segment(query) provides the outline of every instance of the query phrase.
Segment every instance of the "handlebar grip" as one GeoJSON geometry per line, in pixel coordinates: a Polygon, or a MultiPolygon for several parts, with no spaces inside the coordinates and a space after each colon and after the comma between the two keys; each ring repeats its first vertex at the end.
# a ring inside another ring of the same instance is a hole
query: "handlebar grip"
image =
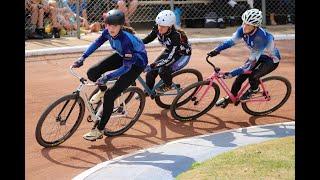
{"type": "Polygon", "coordinates": [[[83,84],[84,83],[88,80],[82,77],[80,80],[83,84]]]}

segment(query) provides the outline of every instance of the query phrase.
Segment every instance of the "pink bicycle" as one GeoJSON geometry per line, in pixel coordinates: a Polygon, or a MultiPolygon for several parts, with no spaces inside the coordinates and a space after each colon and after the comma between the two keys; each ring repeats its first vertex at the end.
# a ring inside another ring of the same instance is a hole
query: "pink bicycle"
{"type": "Polygon", "coordinates": [[[220,95],[220,89],[217,83],[218,83],[230,98],[233,104],[237,106],[240,103],[245,112],[251,115],[258,116],[270,114],[281,107],[288,99],[291,93],[291,83],[286,78],[278,76],[271,76],[260,79],[260,91],[252,96],[251,98],[243,101],[239,99],[249,87],[249,83],[247,79],[236,97],[233,95],[222,77],[224,73],[217,67],[208,60],[209,56],[207,56],[206,60],[214,69],[214,71],[210,77],[205,80],[191,84],[181,91],[174,99],[170,109],[172,117],[180,121],[186,121],[198,118],[209,111],[214,106],[220,95]]]}

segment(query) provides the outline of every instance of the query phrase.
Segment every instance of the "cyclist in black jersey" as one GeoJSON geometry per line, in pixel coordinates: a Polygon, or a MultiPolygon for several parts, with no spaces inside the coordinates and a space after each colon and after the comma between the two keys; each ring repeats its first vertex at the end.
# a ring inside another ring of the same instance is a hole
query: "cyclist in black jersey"
{"type": "Polygon", "coordinates": [[[191,46],[186,35],[184,31],[175,28],[176,19],[175,15],[172,11],[168,10],[163,10],[157,15],[156,19],[156,23],[150,33],[143,39],[143,43],[146,44],[152,42],[156,37],[163,46],[165,46],[165,50],[161,54],[154,62],[147,66],[146,72],[148,72],[146,76],[146,82],[149,88],[152,89],[155,83],[155,78],[159,75],[164,82],[163,86],[160,86],[159,89],[156,89],[157,92],[165,92],[171,90],[172,80],[172,73],[181,69],[187,65],[190,59],[191,53],[191,46]],[[151,70],[156,68],[158,70],[151,70]]]}

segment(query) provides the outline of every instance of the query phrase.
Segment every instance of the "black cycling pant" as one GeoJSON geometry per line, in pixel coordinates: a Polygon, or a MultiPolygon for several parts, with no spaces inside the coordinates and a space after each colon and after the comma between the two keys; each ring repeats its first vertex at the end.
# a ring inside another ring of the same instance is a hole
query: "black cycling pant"
{"type": "MultiPolygon", "coordinates": [[[[132,84],[133,84],[138,77],[143,71],[145,67],[141,67],[134,65],[132,65],[131,69],[126,73],[119,77],[119,79],[115,82],[114,86],[106,91],[104,95],[103,111],[100,123],[99,123],[97,128],[100,130],[103,130],[109,119],[113,111],[115,99],[126,89],[132,84]]],[[[105,58],[101,61],[90,68],[87,73],[89,79],[94,82],[104,73],[108,71],[114,70],[120,68],[122,65],[123,60],[121,56],[116,53],[115,53],[110,56],[105,58]]],[[[101,87],[100,88],[101,90],[105,90],[105,88],[101,87]]]]}
{"type": "Polygon", "coordinates": [[[249,78],[249,82],[252,90],[256,90],[258,88],[259,84],[259,79],[263,76],[267,75],[278,67],[279,63],[274,63],[271,57],[265,55],[261,55],[257,63],[252,69],[252,73],[250,74],[242,74],[237,77],[233,83],[231,90],[232,94],[235,96],[237,95],[239,90],[240,90],[243,83],[247,78],[249,78]]]}

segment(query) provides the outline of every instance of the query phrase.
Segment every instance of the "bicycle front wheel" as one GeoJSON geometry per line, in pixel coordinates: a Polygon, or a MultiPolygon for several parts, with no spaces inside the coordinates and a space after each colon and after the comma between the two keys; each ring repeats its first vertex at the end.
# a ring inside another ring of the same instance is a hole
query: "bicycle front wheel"
{"type": "MultiPolygon", "coordinates": [[[[258,101],[249,101],[241,103],[243,110],[247,113],[254,116],[260,116],[269,114],[280,108],[288,99],[291,93],[291,84],[286,78],[278,76],[271,76],[263,79],[262,80],[264,86],[267,92],[267,94],[263,94],[264,97],[270,96],[270,100],[258,101]]],[[[262,89],[260,86],[260,91],[262,91],[262,89]]]]}
{"type": "Polygon", "coordinates": [[[180,121],[184,121],[193,120],[201,116],[209,111],[215,104],[220,94],[220,90],[217,84],[213,82],[211,86],[210,85],[210,81],[199,81],[201,82],[194,83],[182,90],[180,94],[178,94],[174,100],[170,109],[171,115],[176,119],[180,121]]]}
{"type": "Polygon", "coordinates": [[[69,95],[64,96],[59,99],[51,104],[43,113],[38,121],[36,128],[35,134],[37,142],[44,147],[53,147],[57,146],[67,140],[76,130],[79,126],[83,118],[85,111],[85,106],[83,100],[78,94],[74,93],[69,95]]]}
{"type": "Polygon", "coordinates": [[[172,105],[173,100],[180,91],[189,85],[193,83],[198,82],[203,80],[202,74],[197,70],[193,69],[182,69],[172,74],[172,81],[175,87],[174,90],[168,92],[163,94],[164,95],[157,96],[155,97],[155,101],[158,106],[165,109],[170,109],[171,103],[172,105]]]}

